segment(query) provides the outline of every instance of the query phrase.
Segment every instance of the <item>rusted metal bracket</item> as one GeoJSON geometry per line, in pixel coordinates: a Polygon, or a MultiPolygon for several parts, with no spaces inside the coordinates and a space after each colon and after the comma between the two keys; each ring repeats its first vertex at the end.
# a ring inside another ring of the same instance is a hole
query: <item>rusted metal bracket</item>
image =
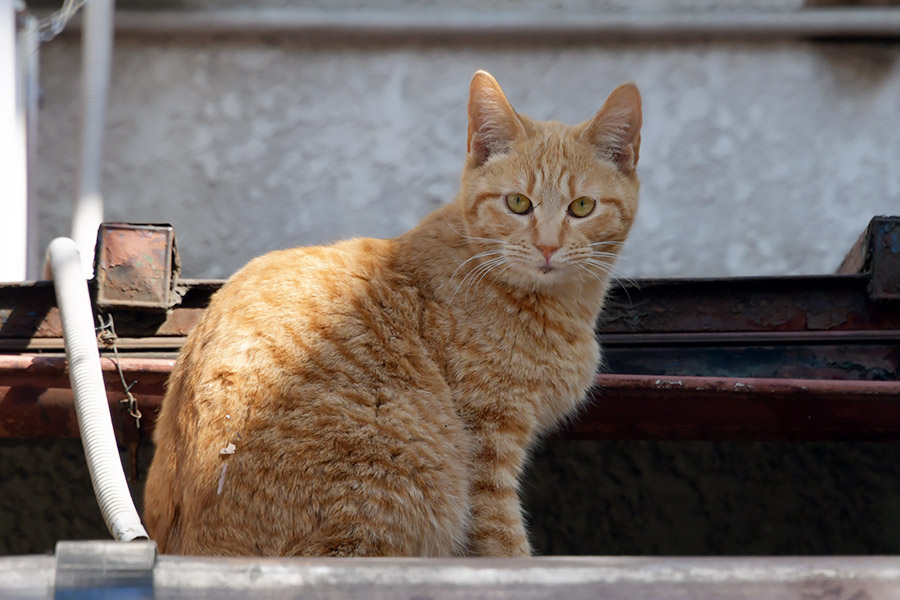
{"type": "Polygon", "coordinates": [[[169,224],[149,225],[117,223],[104,223],[99,227],[95,258],[96,305],[100,310],[118,308],[166,311],[176,304],[179,298],[175,291],[181,268],[173,227],[169,224]]]}
{"type": "Polygon", "coordinates": [[[872,219],[866,229],[848,253],[837,271],[838,274],[866,273],[870,275],[868,291],[872,301],[900,301],[900,217],[880,216],[872,219]]]}

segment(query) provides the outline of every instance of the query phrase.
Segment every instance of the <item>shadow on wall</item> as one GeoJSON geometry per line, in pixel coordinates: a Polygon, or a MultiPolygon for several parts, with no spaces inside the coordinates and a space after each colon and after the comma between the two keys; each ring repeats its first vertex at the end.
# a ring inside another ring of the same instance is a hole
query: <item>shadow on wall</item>
{"type": "Polygon", "coordinates": [[[895,69],[900,57],[900,48],[895,40],[874,41],[870,40],[856,43],[840,42],[816,42],[812,45],[823,62],[832,73],[836,85],[846,90],[854,90],[861,98],[870,97],[873,91],[888,82],[895,74],[895,69]]]}
{"type": "MultiPolygon", "coordinates": [[[[523,490],[536,552],[553,555],[832,555],[900,554],[900,444],[866,443],[580,442],[549,442],[537,454],[523,490]]],[[[31,554],[52,551],[57,539],[110,539],[95,502],[79,440],[0,440],[0,554],[31,554]]],[[[144,441],[137,456],[144,475],[153,447],[144,441]]],[[[136,501],[142,497],[142,482],[131,487],[136,501]]]]}

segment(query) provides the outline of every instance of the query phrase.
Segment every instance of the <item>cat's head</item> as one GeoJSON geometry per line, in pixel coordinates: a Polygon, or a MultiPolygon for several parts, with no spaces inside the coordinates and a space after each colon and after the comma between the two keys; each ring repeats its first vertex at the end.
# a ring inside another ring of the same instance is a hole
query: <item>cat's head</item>
{"type": "Polygon", "coordinates": [[[525,287],[540,288],[595,278],[605,282],[633,221],[637,207],[639,182],[635,171],[639,155],[642,116],[640,95],[636,86],[630,83],[618,87],[592,119],[574,126],[532,120],[514,111],[496,80],[488,72],[478,71],[471,81],[468,109],[468,154],[462,177],[460,198],[469,238],[485,252],[484,261],[492,261],[491,275],[525,287]]]}

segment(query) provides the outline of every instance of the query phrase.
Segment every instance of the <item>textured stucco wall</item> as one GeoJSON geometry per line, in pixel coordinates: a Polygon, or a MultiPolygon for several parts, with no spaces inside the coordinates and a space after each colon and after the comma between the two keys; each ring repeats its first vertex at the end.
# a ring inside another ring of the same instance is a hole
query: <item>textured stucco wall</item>
{"type": "MultiPolygon", "coordinates": [[[[177,229],[186,276],[225,277],[254,256],[273,249],[360,235],[384,237],[401,233],[455,193],[465,146],[467,81],[477,67],[493,71],[518,110],[534,117],[576,122],[591,116],[615,85],[634,78],[644,92],[645,122],[640,170],[643,180],[642,205],[620,269],[630,276],[708,276],[831,272],[872,215],[900,212],[900,138],[895,132],[900,94],[900,45],[834,45],[815,43],[723,43],[473,47],[420,45],[314,46],[282,40],[119,40],[115,54],[104,181],[109,220],[171,221],[177,229]]],[[[68,229],[77,133],[78,43],[62,37],[42,49],[44,107],[40,117],[38,177],[41,246],[68,229]]]]}
{"type": "MultiPolygon", "coordinates": [[[[824,443],[548,442],[538,453],[522,487],[529,527],[537,553],[554,555],[658,555],[899,554],[900,545],[900,444],[870,443],[824,443]]],[[[52,550],[57,539],[109,539],[93,495],[78,440],[0,441],[0,555],[40,553],[52,550]]],[[[150,445],[145,443],[139,458],[144,470],[150,461],[150,445]]],[[[138,483],[131,488],[139,501],[142,487],[138,483]]]]}

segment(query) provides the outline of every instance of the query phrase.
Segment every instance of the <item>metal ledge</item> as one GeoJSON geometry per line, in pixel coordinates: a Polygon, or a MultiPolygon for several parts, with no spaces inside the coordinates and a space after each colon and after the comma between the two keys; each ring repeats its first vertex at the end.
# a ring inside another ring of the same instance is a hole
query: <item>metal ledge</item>
{"type": "MultiPolygon", "coordinates": [[[[808,9],[788,12],[630,13],[592,12],[580,13],[526,11],[486,12],[437,10],[395,11],[365,9],[350,11],[288,9],[183,11],[121,10],[116,13],[116,35],[188,36],[205,35],[246,36],[273,35],[340,44],[369,39],[404,41],[411,39],[445,41],[455,40],[535,44],[555,41],[591,43],[628,40],[652,41],[699,38],[764,40],[820,38],[900,38],[900,9],[853,8],[849,9],[808,9]]],[[[76,34],[81,26],[76,21],[65,31],[76,34]]]]}
{"type": "Polygon", "coordinates": [[[168,599],[173,598],[331,598],[400,599],[405,598],[526,600],[546,598],[630,600],[645,599],[731,599],[764,598],[771,600],[826,598],[900,598],[900,557],[751,557],[705,558],[572,557],[509,559],[423,559],[235,558],[156,556],[154,542],[60,542],[55,557],[35,556],[0,558],[0,594],[18,598],[84,598],[115,597],[168,599]]]}

